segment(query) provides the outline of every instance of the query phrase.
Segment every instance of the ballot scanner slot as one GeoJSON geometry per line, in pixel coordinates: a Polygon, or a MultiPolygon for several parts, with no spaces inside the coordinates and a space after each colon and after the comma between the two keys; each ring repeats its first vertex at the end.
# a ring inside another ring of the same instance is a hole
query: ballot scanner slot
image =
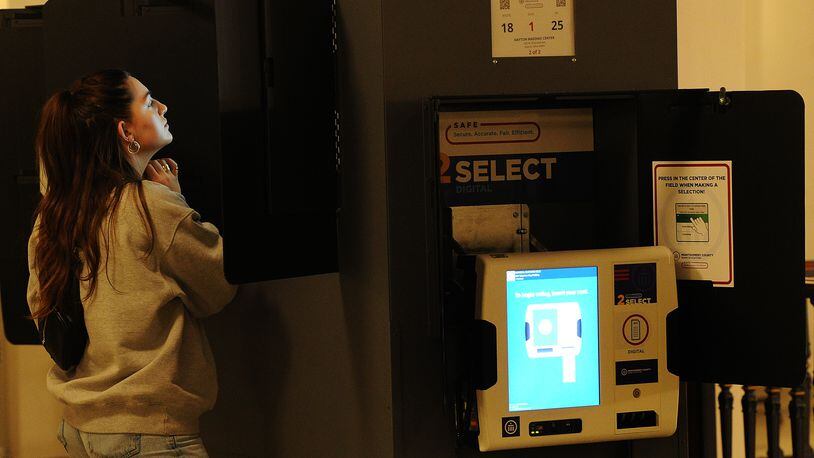
{"type": "Polygon", "coordinates": [[[617,413],[616,418],[616,425],[617,429],[627,429],[647,427],[654,427],[658,425],[658,416],[656,412],[652,410],[648,410],[646,411],[624,412],[617,413]]]}

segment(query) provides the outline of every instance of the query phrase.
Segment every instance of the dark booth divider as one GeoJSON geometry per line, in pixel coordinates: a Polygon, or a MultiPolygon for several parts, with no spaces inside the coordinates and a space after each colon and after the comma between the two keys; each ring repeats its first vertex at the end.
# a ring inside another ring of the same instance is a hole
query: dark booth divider
{"type": "Polygon", "coordinates": [[[14,344],[38,344],[39,340],[33,322],[25,317],[30,314],[26,299],[26,291],[28,275],[27,260],[27,242],[33,221],[32,215],[38,201],[39,189],[35,168],[33,145],[39,110],[46,97],[44,88],[43,25],[41,7],[16,10],[0,10],[0,47],[4,64],[0,66],[0,87],[4,88],[0,110],[0,181],[1,185],[0,212],[3,216],[3,222],[0,226],[0,300],[2,306],[4,331],[7,339],[14,344]]]}
{"type": "Polygon", "coordinates": [[[158,100],[166,104],[174,140],[156,156],[173,158],[182,166],[181,188],[189,204],[222,230],[225,240],[225,274],[235,283],[337,271],[338,166],[337,115],[334,109],[334,47],[333,10],[330,2],[303,2],[183,0],[52,0],[42,7],[0,12],[0,43],[9,64],[0,67],[0,83],[10,90],[0,112],[0,137],[10,154],[3,154],[4,199],[0,199],[0,209],[13,220],[0,230],[7,248],[3,250],[0,273],[6,334],[12,343],[38,343],[25,298],[27,278],[26,245],[38,196],[38,181],[35,175],[33,140],[40,108],[50,94],[68,87],[78,77],[105,68],[123,68],[143,82],[158,100]]]}

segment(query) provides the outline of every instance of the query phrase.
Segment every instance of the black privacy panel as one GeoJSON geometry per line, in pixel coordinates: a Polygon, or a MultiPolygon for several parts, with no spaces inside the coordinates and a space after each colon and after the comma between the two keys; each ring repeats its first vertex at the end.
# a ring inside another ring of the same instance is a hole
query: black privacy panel
{"type": "Polygon", "coordinates": [[[332,18],[331,1],[295,2],[265,0],[260,2],[216,1],[219,78],[221,149],[223,167],[225,276],[233,283],[238,283],[332,272],[337,271],[337,218],[338,160],[335,135],[332,18]]]}
{"type": "Polygon", "coordinates": [[[81,1],[51,0],[44,7],[0,12],[0,48],[8,65],[0,66],[0,84],[7,88],[0,111],[0,141],[4,146],[1,177],[5,191],[0,199],[0,211],[9,218],[0,230],[4,247],[0,256],[0,288],[6,336],[14,343],[38,343],[32,322],[23,317],[29,313],[25,298],[27,279],[26,246],[39,193],[35,174],[33,141],[39,112],[48,96],[85,74],[107,68],[121,68],[129,71],[149,88],[157,98],[168,105],[174,141],[156,156],[176,158],[182,168],[181,185],[188,202],[208,220],[222,226],[218,125],[214,9],[208,1],[126,0],[119,1],[93,0],[81,1]]]}
{"type": "Polygon", "coordinates": [[[688,380],[755,385],[796,386],[803,381],[806,358],[806,306],[804,288],[804,111],[802,97],[791,91],[740,92],[726,94],[720,101],[718,92],[681,91],[640,95],[638,119],[638,143],[641,210],[640,228],[643,241],[653,241],[651,161],[731,161],[734,288],[714,287],[708,282],[679,281],[679,308],[669,324],[670,369],[688,380]]]}
{"type": "Polygon", "coordinates": [[[51,0],[45,6],[45,31],[46,85],[49,93],[66,87],[79,76],[106,68],[119,68],[127,70],[150,90],[156,98],[168,106],[167,116],[175,140],[157,154],[154,158],[171,157],[181,166],[180,180],[182,191],[190,205],[201,213],[203,219],[222,229],[217,94],[217,65],[215,43],[214,9],[210,1],[154,0],[85,0],[81,1],[51,0]]]}
{"type": "MultiPolygon", "coordinates": [[[[668,319],[668,368],[684,380],[769,386],[798,386],[804,378],[806,357],[806,309],[804,275],[804,127],[802,98],[792,91],[736,92],[722,95],[705,90],[668,90],[641,92],[555,94],[517,98],[446,99],[437,104],[437,111],[569,108],[592,108],[594,139],[593,166],[582,164],[572,176],[595,180],[583,202],[574,201],[575,193],[558,193],[555,187],[532,194],[519,189],[514,202],[528,204],[532,214],[529,232],[551,250],[588,249],[650,245],[654,244],[654,195],[653,162],[662,161],[731,163],[732,239],[731,259],[734,287],[714,287],[710,281],[678,280],[679,307],[668,319]]],[[[442,184],[439,190],[440,207],[462,205],[445,192],[442,184]]],[[[704,199],[685,199],[683,205],[704,199]]]]}
{"type": "Polygon", "coordinates": [[[39,108],[45,100],[43,73],[42,34],[42,12],[37,7],[24,10],[0,10],[0,49],[2,49],[4,65],[0,65],[0,87],[4,88],[0,110],[0,195],[0,212],[3,216],[3,222],[0,226],[0,298],[5,336],[13,344],[39,344],[33,321],[26,318],[30,313],[26,300],[26,291],[28,275],[27,260],[27,241],[31,230],[33,212],[39,197],[38,182],[35,176],[34,153],[33,145],[39,108]]]}

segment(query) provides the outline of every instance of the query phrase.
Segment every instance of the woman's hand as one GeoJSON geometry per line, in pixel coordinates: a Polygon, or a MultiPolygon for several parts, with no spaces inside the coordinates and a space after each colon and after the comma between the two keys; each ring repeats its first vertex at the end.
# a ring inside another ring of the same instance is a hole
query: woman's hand
{"type": "Polygon", "coordinates": [[[146,179],[166,186],[173,191],[181,193],[181,190],[178,178],[178,164],[173,160],[168,158],[166,159],[159,159],[150,161],[145,170],[146,179]]]}

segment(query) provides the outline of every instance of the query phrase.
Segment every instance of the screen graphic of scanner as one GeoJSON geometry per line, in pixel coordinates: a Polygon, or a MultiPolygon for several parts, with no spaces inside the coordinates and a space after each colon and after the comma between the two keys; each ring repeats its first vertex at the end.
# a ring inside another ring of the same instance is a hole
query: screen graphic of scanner
{"type": "Polygon", "coordinates": [[[562,383],[576,383],[576,356],[580,355],[582,344],[582,316],[578,302],[565,302],[563,303],[531,304],[526,308],[525,327],[526,350],[529,358],[562,358],[562,383]]]}

